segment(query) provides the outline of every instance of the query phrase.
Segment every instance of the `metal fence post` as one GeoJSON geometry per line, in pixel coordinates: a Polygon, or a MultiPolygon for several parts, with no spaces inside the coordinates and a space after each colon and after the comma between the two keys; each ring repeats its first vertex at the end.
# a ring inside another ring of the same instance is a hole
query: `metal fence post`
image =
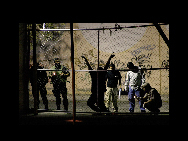
{"type": "Polygon", "coordinates": [[[73,101],[73,126],[75,124],[76,112],[76,104],[75,100],[76,102],[75,97],[75,76],[74,61],[74,48],[73,33],[73,23],[70,23],[70,27],[71,41],[71,60],[72,74],[72,87],[73,101]]]}
{"type": "Polygon", "coordinates": [[[37,94],[37,67],[36,52],[36,25],[34,22],[32,25],[33,42],[33,73],[32,71],[33,75],[33,84],[32,89],[34,90],[32,90],[34,97],[34,115],[37,115],[38,113],[37,109],[38,109],[37,94]]]}
{"type": "Polygon", "coordinates": [[[98,71],[99,65],[99,34],[100,30],[98,30],[98,58],[97,71],[97,104],[98,106],[98,101],[99,95],[98,97],[99,89],[99,84],[98,86],[99,82],[99,75],[98,71]]]}

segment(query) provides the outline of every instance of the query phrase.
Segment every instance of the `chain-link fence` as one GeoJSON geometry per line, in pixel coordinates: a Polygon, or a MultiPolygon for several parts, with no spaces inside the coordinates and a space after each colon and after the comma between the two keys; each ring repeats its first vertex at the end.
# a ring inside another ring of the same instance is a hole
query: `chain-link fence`
{"type": "MultiPolygon", "coordinates": [[[[109,62],[115,64],[115,68],[121,73],[121,84],[123,91],[125,82],[127,70],[127,63],[131,62],[136,66],[143,68],[145,75],[145,81],[147,82],[161,94],[162,103],[161,112],[169,112],[169,49],[161,36],[155,27],[147,23],[121,23],[117,24],[113,23],[74,23],[74,29],[86,29],[103,28],[103,30],[75,30],[73,35],[74,41],[74,49],[75,73],[75,85],[76,107],[76,112],[93,112],[93,110],[86,104],[92,92],[91,91],[92,79],[89,71],[88,65],[82,56],[84,56],[93,70],[97,70],[98,66],[104,68],[111,54],[116,55],[109,62]],[[150,68],[164,68],[162,69],[152,69],[150,68]],[[149,25],[147,26],[141,26],[143,25],[149,25]],[[128,27],[126,28],[120,28],[122,27],[128,27]],[[97,51],[99,46],[99,52],[97,51]]],[[[61,31],[49,31],[47,30],[43,31],[39,30],[37,33],[37,61],[42,68],[47,69],[51,69],[55,66],[54,61],[55,58],[59,58],[60,65],[67,69],[66,72],[70,72],[70,76],[67,75],[64,85],[66,84],[66,89],[60,90],[61,102],[60,109],[64,111],[63,94],[67,90],[68,110],[72,111],[72,92],[71,57],[71,44],[70,31],[63,30],[61,31]]],[[[57,96],[54,96],[55,86],[52,79],[53,71],[45,70],[48,80],[45,86],[47,92],[46,97],[48,101],[48,108],[52,110],[57,110],[57,96]]],[[[122,95],[117,100],[118,112],[129,112],[129,106],[128,95],[122,95]]],[[[69,23],[61,24],[52,24],[46,23],[45,28],[59,28],[63,29],[69,28],[69,23]]],[[[33,108],[34,106],[31,83],[29,83],[29,107],[33,108]]],[[[45,108],[44,104],[45,104],[44,92],[40,90],[39,99],[40,102],[39,109],[45,108]]],[[[160,25],[167,38],[169,39],[169,25],[160,25]]],[[[30,53],[30,63],[32,67],[32,37],[30,37],[31,42],[30,53]]],[[[135,112],[140,112],[139,103],[136,100],[135,105],[135,112]]],[[[112,111],[112,107],[108,110],[112,111]]],[[[43,27],[38,26],[39,29],[43,27]]],[[[105,97],[106,92],[104,94],[105,97]]]]}

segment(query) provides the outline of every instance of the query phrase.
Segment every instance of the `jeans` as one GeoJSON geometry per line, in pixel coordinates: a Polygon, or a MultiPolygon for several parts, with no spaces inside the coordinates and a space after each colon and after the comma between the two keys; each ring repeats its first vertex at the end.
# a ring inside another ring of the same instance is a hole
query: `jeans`
{"type": "MultiPolygon", "coordinates": [[[[143,97],[141,94],[141,89],[139,88],[136,90],[133,89],[132,91],[131,86],[129,86],[128,98],[130,107],[129,110],[130,112],[134,112],[135,103],[135,99],[134,96],[136,95],[138,97],[143,97]]],[[[143,106],[143,101],[139,100],[139,103],[141,111],[145,111],[145,108],[143,106]]]]}

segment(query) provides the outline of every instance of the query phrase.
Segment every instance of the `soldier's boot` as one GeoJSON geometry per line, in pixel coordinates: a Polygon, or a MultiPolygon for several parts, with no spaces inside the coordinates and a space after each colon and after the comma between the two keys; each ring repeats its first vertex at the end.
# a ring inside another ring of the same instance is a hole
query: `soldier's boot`
{"type": "Polygon", "coordinates": [[[39,109],[39,106],[40,102],[41,101],[37,100],[37,109],[39,109]]]}
{"type": "Polygon", "coordinates": [[[57,105],[57,110],[60,110],[60,105],[57,105]]]}
{"type": "Polygon", "coordinates": [[[45,109],[48,110],[48,103],[45,104],[45,109]]]}
{"type": "Polygon", "coordinates": [[[60,110],[61,99],[59,94],[57,97],[56,95],[56,100],[57,110],[60,110]]]}
{"type": "Polygon", "coordinates": [[[67,111],[68,111],[68,100],[66,104],[62,104],[64,105],[64,110],[67,111]]]}
{"type": "Polygon", "coordinates": [[[118,112],[118,107],[114,107],[116,108],[113,108],[113,112],[118,112]]]}
{"type": "Polygon", "coordinates": [[[68,111],[68,101],[67,97],[64,97],[63,100],[64,110],[67,111],[68,111]]]}
{"type": "Polygon", "coordinates": [[[64,106],[64,110],[67,111],[68,111],[68,106],[64,106]]]}
{"type": "Polygon", "coordinates": [[[46,110],[48,110],[48,102],[47,98],[45,99],[43,99],[43,103],[44,105],[46,110]]]}

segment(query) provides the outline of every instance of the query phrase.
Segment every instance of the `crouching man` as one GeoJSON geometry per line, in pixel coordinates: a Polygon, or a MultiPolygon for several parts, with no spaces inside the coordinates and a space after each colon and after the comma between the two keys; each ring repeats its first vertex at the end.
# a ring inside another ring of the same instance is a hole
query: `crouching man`
{"type": "Polygon", "coordinates": [[[144,92],[145,93],[144,97],[136,97],[135,95],[136,99],[143,100],[144,102],[143,107],[146,108],[150,111],[155,113],[159,113],[161,111],[158,109],[162,106],[162,102],[161,97],[160,95],[156,89],[151,87],[149,83],[146,83],[142,85],[141,88],[144,92]]]}

